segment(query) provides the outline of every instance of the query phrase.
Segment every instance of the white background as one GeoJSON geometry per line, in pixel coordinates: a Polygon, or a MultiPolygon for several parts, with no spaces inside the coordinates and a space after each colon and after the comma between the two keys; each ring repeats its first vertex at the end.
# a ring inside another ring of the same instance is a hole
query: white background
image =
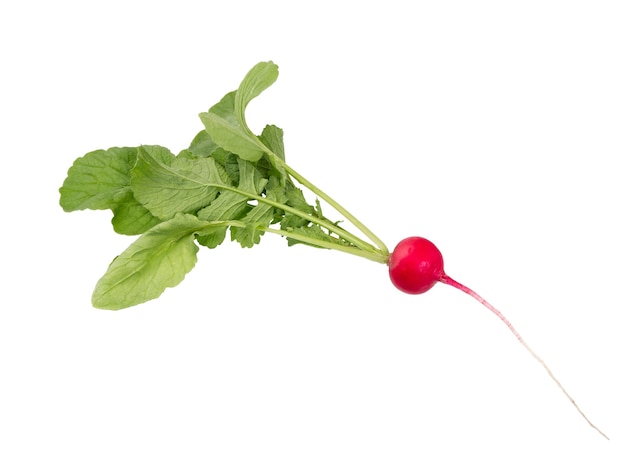
{"type": "Polygon", "coordinates": [[[0,9],[0,151],[2,155],[2,295],[0,307],[0,455],[8,457],[60,456],[71,457],[415,457],[479,456],[484,457],[624,456],[626,436],[625,306],[626,244],[624,157],[626,150],[626,11],[622,1],[426,2],[269,1],[125,2],[5,2],[0,9]],[[390,285],[385,266],[338,253],[293,246],[269,234],[256,248],[246,251],[231,243],[199,253],[198,264],[184,282],[155,301],[119,312],[98,311],[90,306],[91,290],[108,265],[133,239],[112,232],[109,212],[64,213],[58,205],[58,190],[72,161],[91,149],[161,143],[177,153],[202,127],[197,115],[237,86],[248,69],[261,60],[274,60],[282,71],[276,84],[250,105],[250,124],[257,133],[268,122],[284,127],[288,163],[355,213],[391,247],[408,235],[426,235],[442,249],[448,274],[478,291],[500,309],[548,364],[592,420],[612,438],[608,442],[588,426],[545,373],[495,316],[464,294],[440,284],[423,296],[405,296],[390,285]]]}

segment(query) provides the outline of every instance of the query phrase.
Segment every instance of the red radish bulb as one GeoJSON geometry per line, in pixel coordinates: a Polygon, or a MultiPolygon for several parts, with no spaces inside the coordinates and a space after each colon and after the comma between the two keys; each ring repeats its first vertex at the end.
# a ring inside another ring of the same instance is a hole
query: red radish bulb
{"type": "Polygon", "coordinates": [[[526,343],[504,315],[471,289],[452,279],[445,273],[443,258],[439,249],[430,241],[421,237],[410,237],[400,241],[389,257],[388,261],[389,273],[392,283],[400,290],[409,294],[420,294],[429,290],[438,282],[444,283],[462,291],[477,300],[504,322],[509,329],[532,356],[541,364],[548,374],[591,427],[607,439],[609,438],[589,420],[570,395],[564,388],[546,364],[526,343]]]}
{"type": "Polygon", "coordinates": [[[389,258],[389,270],[391,281],[397,288],[406,293],[411,294],[420,294],[425,292],[432,288],[441,279],[444,274],[443,265],[443,258],[441,253],[435,245],[427,239],[420,237],[410,237],[403,240],[398,244],[389,258]]]}

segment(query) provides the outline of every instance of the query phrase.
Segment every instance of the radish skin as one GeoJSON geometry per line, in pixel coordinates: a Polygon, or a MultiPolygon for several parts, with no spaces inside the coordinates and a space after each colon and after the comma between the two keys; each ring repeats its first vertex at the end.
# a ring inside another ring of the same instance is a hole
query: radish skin
{"type": "Polygon", "coordinates": [[[429,290],[438,282],[449,285],[467,294],[479,302],[500,319],[509,329],[523,346],[544,369],[589,425],[608,440],[608,436],[591,422],[572,397],[565,389],[546,364],[528,345],[506,317],[497,309],[471,289],[448,276],[444,270],[443,258],[438,248],[430,241],[421,237],[409,237],[399,243],[389,257],[388,262],[390,279],[395,286],[402,291],[409,294],[421,294],[429,290]]]}

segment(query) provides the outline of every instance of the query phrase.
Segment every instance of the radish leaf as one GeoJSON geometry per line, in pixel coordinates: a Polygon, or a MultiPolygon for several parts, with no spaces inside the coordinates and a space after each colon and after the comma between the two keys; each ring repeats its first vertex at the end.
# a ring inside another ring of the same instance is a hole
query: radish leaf
{"type": "Polygon", "coordinates": [[[107,309],[121,309],[156,298],[167,288],[178,284],[195,264],[198,244],[213,249],[223,243],[230,228],[230,239],[245,247],[254,247],[267,232],[286,237],[288,245],[303,244],[319,248],[334,249],[386,264],[389,253],[383,243],[349,212],[286,164],[282,129],[268,124],[257,137],[246,124],[245,110],[250,102],[276,81],[279,68],[271,62],[262,62],[250,70],[236,91],[229,92],[199,118],[206,128],[195,136],[188,148],[175,155],[165,147],[153,145],[95,151],[75,160],[60,190],[60,203],[64,210],[111,209],[114,214],[112,222],[116,232],[142,235],[114,260],[96,286],[92,299],[94,306],[107,309]],[[322,214],[320,200],[324,200],[366,236],[373,244],[346,230],[322,214]],[[308,204],[301,186],[316,195],[315,205],[308,204]]]}
{"type": "Polygon", "coordinates": [[[137,148],[124,147],[93,151],[76,160],[69,170],[68,175],[60,189],[60,204],[65,211],[71,211],[87,209],[98,210],[112,209],[113,213],[112,223],[115,231],[121,234],[132,235],[141,234],[161,221],[153,215],[135,199],[130,186],[131,171],[136,161],[137,153],[137,148]]]}
{"type": "MultiPolygon", "coordinates": [[[[237,158],[238,168],[239,183],[236,190],[227,189],[222,191],[219,196],[206,207],[202,209],[198,212],[198,216],[201,220],[212,221],[238,220],[244,217],[252,208],[248,203],[250,199],[249,195],[259,195],[262,193],[267,180],[261,177],[260,173],[256,169],[252,163],[237,158]]],[[[198,237],[199,243],[208,247],[213,248],[222,243],[225,237],[227,227],[217,227],[202,236],[198,237]]]]}
{"type": "Polygon", "coordinates": [[[136,160],[137,148],[110,148],[110,149],[93,151],[77,159],[69,170],[68,175],[60,190],[60,204],[65,211],[71,211],[87,209],[98,210],[110,209],[116,206],[130,191],[130,172],[136,160]]]}
{"type": "Polygon", "coordinates": [[[225,149],[233,152],[243,159],[252,161],[256,161],[260,159],[266,151],[266,147],[255,137],[248,134],[242,126],[228,122],[227,120],[210,112],[206,112],[199,115],[209,135],[214,142],[225,149]]]}
{"type": "Polygon", "coordinates": [[[198,248],[194,241],[194,234],[212,227],[214,224],[200,221],[195,216],[187,214],[178,214],[173,218],[152,228],[142,235],[111,263],[107,271],[97,284],[92,297],[92,302],[95,307],[103,309],[116,310],[139,304],[158,297],[166,288],[175,286],[181,282],[186,274],[194,267],[198,248]]]}
{"type": "Polygon", "coordinates": [[[152,227],[161,222],[161,220],[155,216],[135,199],[131,192],[124,195],[125,200],[121,202],[113,208],[114,215],[111,221],[115,232],[126,235],[138,235],[143,233],[152,227]]]}
{"type": "Polygon", "coordinates": [[[178,212],[191,212],[196,211],[208,205],[217,195],[219,186],[225,185],[213,158],[205,158],[187,159],[183,157],[175,157],[164,147],[139,147],[137,162],[132,172],[131,187],[136,198],[155,215],[163,220],[171,218],[178,212]]]}
{"type": "Polygon", "coordinates": [[[252,68],[244,78],[235,94],[234,107],[235,115],[240,125],[251,135],[252,135],[246,123],[245,116],[245,110],[250,101],[256,97],[275,82],[278,77],[278,66],[271,62],[260,62],[252,68]]]}

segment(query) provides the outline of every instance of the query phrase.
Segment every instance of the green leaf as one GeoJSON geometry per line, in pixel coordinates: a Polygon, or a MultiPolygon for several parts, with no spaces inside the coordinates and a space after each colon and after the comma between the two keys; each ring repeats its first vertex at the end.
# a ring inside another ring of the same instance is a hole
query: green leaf
{"type": "Polygon", "coordinates": [[[284,134],[282,129],[274,125],[266,125],[261,135],[257,138],[266,146],[277,156],[282,160],[285,161],[285,155],[283,138],[284,134]]]}
{"type": "Polygon", "coordinates": [[[212,106],[208,111],[222,118],[228,122],[235,125],[240,125],[235,114],[235,99],[236,91],[231,91],[224,96],[220,101],[212,106]]]}
{"type": "Polygon", "coordinates": [[[283,139],[283,130],[274,125],[266,125],[262,133],[257,138],[273,153],[266,155],[258,161],[259,168],[266,170],[266,176],[277,176],[283,185],[288,185],[291,179],[284,167],[285,153],[283,139]]]}
{"type": "Polygon", "coordinates": [[[223,148],[246,160],[255,162],[262,158],[265,153],[273,154],[273,152],[250,131],[245,119],[245,110],[249,102],[274,83],[278,76],[278,68],[273,62],[261,62],[251,69],[244,78],[236,92],[227,94],[221,101],[207,112],[199,115],[211,140],[223,148]]]}
{"type": "MultiPolygon", "coordinates": [[[[262,157],[264,153],[263,146],[253,134],[244,126],[240,124],[235,113],[235,102],[236,90],[225,95],[218,103],[211,107],[207,113],[202,113],[199,115],[201,120],[205,126],[205,130],[210,141],[215,144],[226,150],[231,151],[241,158],[251,161],[256,161],[262,157]]],[[[198,143],[203,140],[201,136],[196,143],[198,143]]],[[[206,144],[206,139],[204,147],[211,146],[206,144]]]]}
{"type": "Polygon", "coordinates": [[[162,222],[151,213],[133,197],[132,193],[128,192],[126,201],[119,204],[113,210],[114,215],[112,219],[112,223],[115,231],[120,234],[129,235],[138,235],[143,233],[152,227],[162,222]]]}
{"type": "Polygon", "coordinates": [[[247,126],[245,118],[245,110],[250,101],[256,97],[275,82],[278,77],[278,66],[269,60],[268,62],[261,62],[255,65],[245,76],[235,94],[234,108],[234,112],[238,122],[247,132],[252,134],[247,126]]]}
{"type": "Polygon", "coordinates": [[[107,271],[97,284],[92,296],[92,303],[96,308],[112,310],[118,310],[142,303],[160,296],[166,288],[178,285],[195,265],[198,248],[194,241],[194,234],[215,226],[210,223],[200,221],[194,215],[180,214],[171,219],[154,227],[141,236],[111,263],[107,271]]]}
{"type": "Polygon", "coordinates": [[[201,130],[192,141],[188,149],[192,153],[196,156],[203,157],[207,157],[211,155],[219,146],[213,141],[206,130],[201,130]]]}
{"type": "MultiPolygon", "coordinates": [[[[202,220],[213,221],[241,220],[252,208],[248,203],[251,198],[233,190],[225,190],[209,205],[198,212],[198,218],[202,220]]],[[[240,180],[236,190],[255,195],[260,195],[263,190],[267,180],[263,179],[252,163],[238,158],[240,180]]],[[[199,243],[210,248],[214,248],[223,242],[226,234],[226,227],[219,227],[203,236],[198,238],[199,243]]]]}
{"type": "Polygon", "coordinates": [[[60,205],[66,212],[86,209],[99,210],[110,209],[126,198],[126,194],[130,191],[130,176],[131,170],[135,163],[137,155],[137,148],[124,147],[93,151],[77,159],[69,170],[66,178],[60,190],[60,205]]]}
{"type": "MultiPolygon", "coordinates": [[[[259,243],[264,231],[257,229],[260,227],[267,227],[273,222],[276,211],[274,207],[266,203],[259,202],[255,207],[251,209],[241,221],[246,224],[246,228],[236,227],[231,227],[232,239],[238,241],[242,247],[247,248],[251,247],[259,243]]],[[[272,177],[268,183],[265,190],[267,199],[279,203],[285,203],[287,199],[285,195],[284,190],[276,177],[272,177]]]]}
{"type": "MultiPolygon", "coordinates": [[[[307,203],[301,190],[290,184],[286,192],[287,204],[291,207],[310,215],[318,217],[316,213],[315,208],[307,203]]],[[[303,217],[292,214],[286,214],[280,223],[283,230],[287,230],[290,228],[294,228],[308,225],[309,221],[303,217]]]]}
{"type": "Polygon", "coordinates": [[[114,215],[112,221],[114,229],[117,233],[128,235],[136,235],[161,222],[136,200],[130,187],[131,170],[136,162],[137,154],[137,148],[125,147],[93,151],[76,160],[68,172],[68,176],[60,190],[60,204],[65,211],[71,211],[87,209],[100,210],[111,209],[114,215]]]}
{"type": "Polygon", "coordinates": [[[137,163],[132,172],[131,187],[137,200],[153,214],[163,220],[169,219],[179,212],[194,212],[208,205],[217,195],[220,186],[225,186],[220,170],[212,157],[191,159],[183,157],[175,157],[166,148],[145,146],[138,149],[137,163]]]}
{"type": "Polygon", "coordinates": [[[260,159],[266,153],[266,147],[255,137],[245,130],[239,125],[233,124],[221,117],[211,112],[207,112],[199,115],[209,135],[214,142],[223,148],[234,153],[243,159],[254,162],[260,159]]]}
{"type": "Polygon", "coordinates": [[[240,159],[235,155],[221,148],[217,148],[210,156],[215,159],[216,163],[222,166],[225,172],[228,181],[235,185],[239,182],[240,176],[239,167],[239,163],[240,159]]]}

